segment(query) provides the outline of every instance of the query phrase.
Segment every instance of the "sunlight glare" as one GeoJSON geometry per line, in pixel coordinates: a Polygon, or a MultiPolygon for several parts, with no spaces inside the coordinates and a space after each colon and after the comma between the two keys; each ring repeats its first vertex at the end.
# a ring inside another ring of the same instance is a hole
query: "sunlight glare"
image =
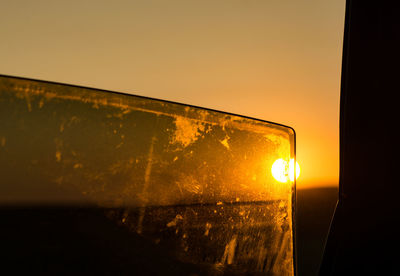
{"type": "MultiPolygon", "coordinates": [[[[288,162],[280,158],[275,161],[272,166],[271,171],[274,178],[278,181],[282,183],[285,183],[289,181],[289,180],[293,182],[294,180],[294,159],[292,159],[288,162]]],[[[297,161],[296,164],[296,178],[297,180],[300,174],[300,167],[297,161]]]]}

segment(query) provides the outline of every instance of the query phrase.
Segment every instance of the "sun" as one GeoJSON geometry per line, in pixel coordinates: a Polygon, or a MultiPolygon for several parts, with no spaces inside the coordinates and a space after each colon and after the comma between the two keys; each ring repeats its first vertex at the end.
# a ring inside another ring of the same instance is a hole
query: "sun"
{"type": "MultiPolygon", "coordinates": [[[[294,180],[294,174],[295,170],[294,169],[294,159],[292,159],[288,162],[280,158],[275,161],[272,166],[271,171],[273,176],[278,182],[285,183],[289,181],[289,180],[293,182],[294,180]]],[[[300,174],[300,167],[297,161],[296,164],[296,178],[297,180],[300,174]]]]}

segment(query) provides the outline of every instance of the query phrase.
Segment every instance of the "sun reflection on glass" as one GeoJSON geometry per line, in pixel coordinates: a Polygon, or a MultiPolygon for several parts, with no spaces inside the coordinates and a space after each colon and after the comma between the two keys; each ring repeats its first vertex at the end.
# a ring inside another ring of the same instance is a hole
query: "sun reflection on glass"
{"type": "MultiPolygon", "coordinates": [[[[274,178],[278,181],[282,183],[285,183],[289,181],[289,180],[293,182],[294,180],[294,172],[295,174],[294,167],[294,159],[291,159],[289,163],[281,158],[275,161],[272,166],[271,171],[274,178]]],[[[296,178],[297,180],[300,174],[300,167],[297,161],[296,164],[296,178]]]]}

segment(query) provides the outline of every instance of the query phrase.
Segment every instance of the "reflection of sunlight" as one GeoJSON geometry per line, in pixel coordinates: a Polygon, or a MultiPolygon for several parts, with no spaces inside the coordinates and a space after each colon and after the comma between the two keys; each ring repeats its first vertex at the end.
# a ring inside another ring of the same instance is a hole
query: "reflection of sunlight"
{"type": "Polygon", "coordinates": [[[291,159],[289,165],[289,175],[290,181],[294,182],[294,173],[296,172],[296,180],[297,180],[300,174],[300,167],[297,161],[296,162],[296,171],[294,169],[294,159],[291,159]]]}
{"type": "MultiPolygon", "coordinates": [[[[293,182],[294,180],[294,159],[292,159],[288,162],[280,158],[275,161],[272,166],[271,171],[274,178],[278,181],[284,183],[288,182],[289,180],[293,182]]],[[[296,164],[296,178],[297,180],[300,174],[300,167],[297,161],[296,164]]]]}
{"type": "Polygon", "coordinates": [[[287,172],[286,168],[287,162],[282,159],[277,159],[273,164],[271,170],[273,177],[278,181],[283,183],[287,182],[287,172]]]}

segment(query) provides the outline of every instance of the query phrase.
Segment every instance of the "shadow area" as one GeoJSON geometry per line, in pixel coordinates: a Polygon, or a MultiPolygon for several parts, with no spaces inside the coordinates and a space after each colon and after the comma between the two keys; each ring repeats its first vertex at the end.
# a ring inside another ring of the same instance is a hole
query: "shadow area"
{"type": "Polygon", "coordinates": [[[137,234],[130,231],[125,227],[121,227],[104,216],[105,209],[95,208],[47,207],[1,207],[0,214],[2,225],[0,231],[2,239],[1,253],[2,267],[3,271],[13,271],[14,275],[20,274],[61,275],[134,275],[138,274],[153,275],[189,275],[194,273],[207,275],[210,271],[205,267],[179,262],[171,256],[169,250],[155,245],[137,234]]]}
{"type": "Polygon", "coordinates": [[[317,275],[322,258],[326,239],[327,238],[330,224],[338,198],[338,188],[317,188],[313,189],[301,189],[297,190],[297,211],[296,215],[297,249],[297,267],[298,275],[302,276],[317,275]]]}

